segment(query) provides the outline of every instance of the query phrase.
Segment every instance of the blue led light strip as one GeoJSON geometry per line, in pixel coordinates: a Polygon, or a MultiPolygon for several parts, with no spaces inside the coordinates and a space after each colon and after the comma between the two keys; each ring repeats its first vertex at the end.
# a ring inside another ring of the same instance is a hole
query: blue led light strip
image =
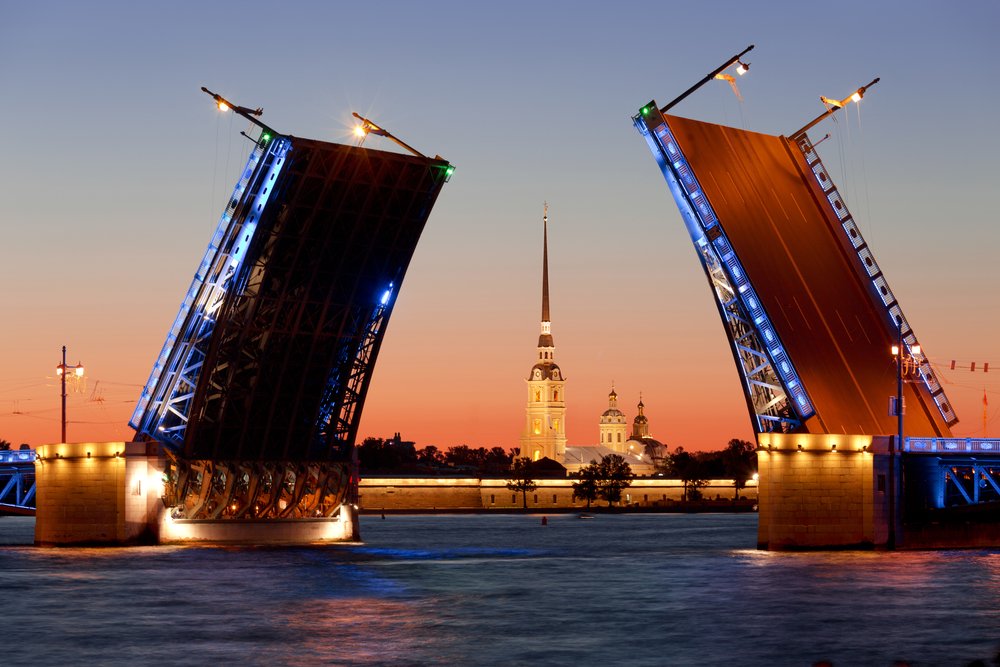
{"type": "Polygon", "coordinates": [[[756,412],[759,432],[775,430],[775,425],[766,422],[783,420],[767,413],[783,397],[779,396],[763,405],[754,395],[755,389],[765,387],[772,391],[779,389],[790,398],[788,404],[801,423],[813,415],[815,409],[760,300],[756,294],[710,203],[704,194],[686,158],[680,150],[664,119],[650,132],[642,114],[633,117],[636,127],[645,138],[669,185],[715,290],[721,311],[728,313],[730,338],[743,359],[738,365],[750,400],[756,412]],[[761,383],[754,377],[762,371],[772,372],[780,382],[780,388],[761,383]],[[746,368],[752,354],[760,358],[761,366],[746,368]]]}
{"type": "MultiPolygon", "coordinates": [[[[838,191],[807,135],[796,137],[795,143],[803,155],[832,212],[841,223],[841,230],[855,251],[862,268],[868,276],[876,295],[880,299],[893,327],[901,325],[903,341],[908,350],[919,343],[911,328],[859,228],[847,208],[846,203],[838,191]]],[[[921,363],[918,368],[921,379],[931,395],[944,421],[950,426],[959,421],[939,381],[929,363],[921,363]]]]}
{"type": "MultiPolygon", "coordinates": [[[[342,355],[331,371],[321,403],[316,425],[320,440],[327,446],[334,443],[341,444],[351,441],[353,418],[364,383],[371,370],[371,356],[393,305],[394,283],[390,282],[382,292],[376,295],[377,301],[365,315],[360,345],[355,349],[342,345],[342,355]],[[338,398],[342,401],[338,406],[338,398]]],[[[356,330],[356,324],[351,330],[356,330]]]]}
{"type": "Polygon", "coordinates": [[[253,239],[260,216],[272,192],[275,180],[285,162],[285,157],[291,146],[291,139],[278,136],[265,146],[257,144],[251,154],[222,216],[166,340],[129,423],[140,433],[177,444],[182,443],[188,416],[187,412],[199,378],[208,342],[214,330],[216,313],[222,306],[232,286],[239,283],[247,250],[253,239]]]}

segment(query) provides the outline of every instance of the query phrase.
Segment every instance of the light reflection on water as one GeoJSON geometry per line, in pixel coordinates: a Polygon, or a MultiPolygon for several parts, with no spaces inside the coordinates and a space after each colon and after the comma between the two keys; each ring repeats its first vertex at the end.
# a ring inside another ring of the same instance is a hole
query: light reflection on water
{"type": "MultiPolygon", "coordinates": [[[[538,516],[496,515],[362,517],[363,546],[276,549],[173,547],[114,549],[41,549],[0,545],[0,595],[10,627],[28,630],[6,645],[0,663],[204,664],[216,661],[268,664],[423,665],[578,665],[601,664],[660,665],[807,665],[824,658],[838,665],[889,665],[897,658],[924,665],[964,665],[977,657],[989,661],[1000,648],[1000,551],[771,553],[756,551],[756,517],[748,515],[600,515],[588,522],[569,515],[551,517],[545,527],[538,516]]],[[[0,544],[31,542],[31,520],[6,517],[0,520],[0,544]]]]}

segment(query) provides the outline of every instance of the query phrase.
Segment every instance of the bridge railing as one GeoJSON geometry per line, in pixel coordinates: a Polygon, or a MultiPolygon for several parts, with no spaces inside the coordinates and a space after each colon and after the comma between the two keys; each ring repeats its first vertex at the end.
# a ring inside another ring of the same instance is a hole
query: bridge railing
{"type": "Polygon", "coordinates": [[[19,464],[33,463],[36,458],[35,450],[28,450],[8,450],[0,451],[0,464],[12,464],[21,463],[19,464]]]}
{"type": "Polygon", "coordinates": [[[904,438],[902,451],[910,453],[925,453],[965,455],[971,453],[994,454],[1000,454],[1000,439],[962,438],[904,438]]]}
{"type": "MultiPolygon", "coordinates": [[[[846,203],[833,182],[808,136],[804,134],[796,138],[795,143],[803,155],[816,181],[826,198],[835,216],[841,224],[845,237],[857,254],[860,262],[892,322],[901,328],[903,340],[908,349],[914,347],[918,342],[895,297],[853,217],[847,208],[846,203]]],[[[958,419],[946,396],[942,386],[930,364],[919,365],[918,372],[945,422],[949,425],[956,423],[958,419]]]]}

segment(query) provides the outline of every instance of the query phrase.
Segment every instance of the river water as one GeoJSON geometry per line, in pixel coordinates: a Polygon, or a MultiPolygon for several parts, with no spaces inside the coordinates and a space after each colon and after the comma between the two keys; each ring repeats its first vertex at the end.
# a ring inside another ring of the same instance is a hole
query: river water
{"type": "Polygon", "coordinates": [[[538,515],[362,516],[363,545],[310,548],[236,548],[158,547],[115,549],[38,549],[30,546],[33,519],[0,517],[0,597],[6,622],[0,664],[96,664],[105,665],[242,663],[248,665],[806,665],[825,659],[836,665],[892,665],[898,659],[917,665],[966,665],[978,658],[990,665],[1000,649],[1000,551],[768,553],[755,550],[756,515],[599,514],[590,521],[571,515],[550,516],[545,526],[538,515]]]}

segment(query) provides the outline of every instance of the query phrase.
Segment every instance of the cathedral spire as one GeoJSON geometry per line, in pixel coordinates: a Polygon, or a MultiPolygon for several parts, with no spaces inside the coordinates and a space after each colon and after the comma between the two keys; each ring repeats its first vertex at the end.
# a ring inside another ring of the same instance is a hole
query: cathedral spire
{"type": "Polygon", "coordinates": [[[542,322],[551,322],[549,307],[548,267],[547,248],[547,202],[545,202],[543,212],[543,272],[542,295],[542,322]]]}
{"type": "Polygon", "coordinates": [[[543,263],[542,286],[542,308],[541,331],[538,343],[540,359],[552,360],[554,343],[551,333],[551,325],[549,301],[547,234],[547,202],[545,202],[543,212],[543,263]]]}

